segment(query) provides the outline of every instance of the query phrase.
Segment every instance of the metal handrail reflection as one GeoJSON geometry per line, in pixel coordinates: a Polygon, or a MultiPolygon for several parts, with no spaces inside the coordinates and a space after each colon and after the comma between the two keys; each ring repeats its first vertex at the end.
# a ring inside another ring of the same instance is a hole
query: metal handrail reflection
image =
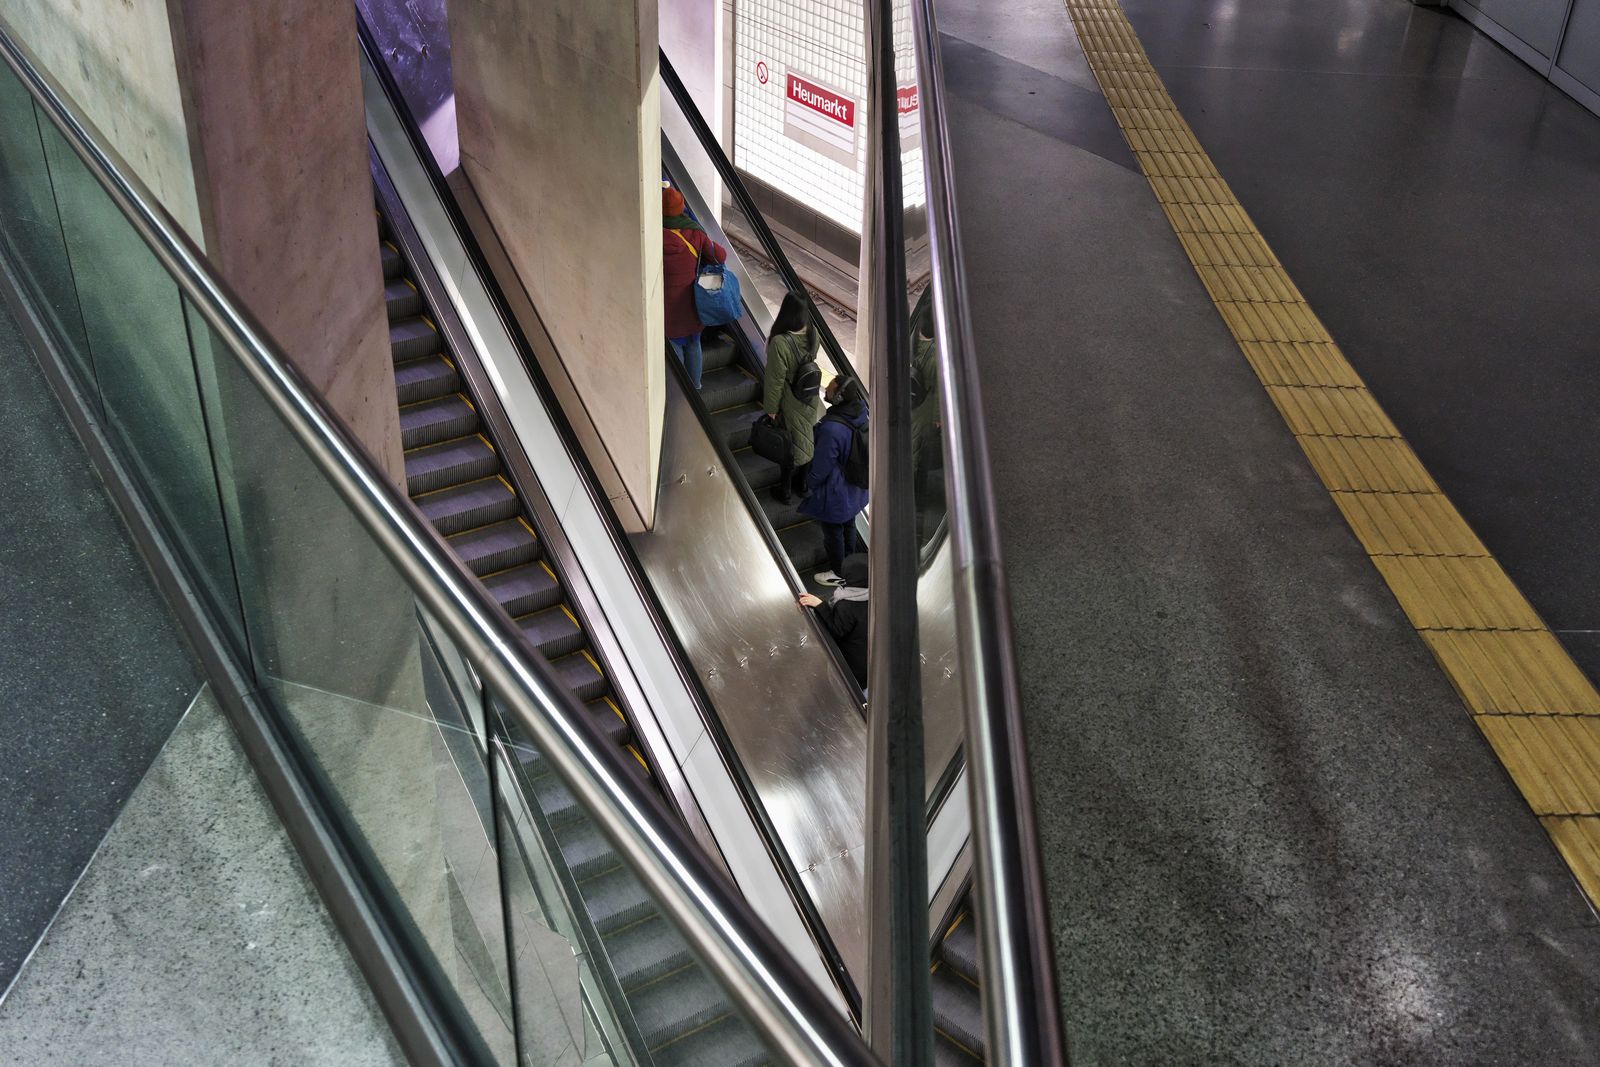
{"type": "Polygon", "coordinates": [[[856,1032],[810,981],[731,888],[704,863],[691,839],[642,788],[507,615],[470,576],[415,507],[388,481],[336,414],[303,378],[148,190],[0,23],[0,57],[177,284],[425,605],[445,628],[680,929],[772,1052],[793,1063],[870,1064],[873,1059],[856,1032]]]}
{"type": "Polygon", "coordinates": [[[955,552],[957,612],[966,702],[966,755],[975,842],[974,883],[977,889],[989,1058],[1000,1065],[1065,1063],[1053,959],[1011,627],[1011,613],[999,537],[979,383],[981,378],[974,356],[957,210],[955,205],[942,69],[932,0],[911,0],[920,106],[923,159],[940,379],[950,528],[955,552]]]}

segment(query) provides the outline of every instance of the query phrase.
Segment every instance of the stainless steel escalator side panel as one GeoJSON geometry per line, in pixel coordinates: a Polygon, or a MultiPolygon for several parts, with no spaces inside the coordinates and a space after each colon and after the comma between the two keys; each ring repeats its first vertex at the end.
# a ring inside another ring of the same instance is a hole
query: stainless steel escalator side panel
{"type": "Polygon", "coordinates": [[[634,547],[712,701],[727,734],[850,973],[860,977],[864,966],[864,842],[866,729],[856,691],[843,679],[794,596],[786,573],[771,552],[675,375],[668,376],[657,518],[653,530],[632,536],[634,547]]]}
{"type": "MultiPolygon", "coordinates": [[[[783,877],[772,862],[765,839],[734,777],[721,759],[705,757],[715,747],[675,652],[649,621],[652,615],[604,515],[605,497],[586,478],[531,377],[461,243],[374,71],[363,55],[362,66],[370,138],[387,180],[405,210],[394,215],[415,235],[419,254],[409,256],[432,307],[483,408],[480,413],[495,431],[507,470],[521,482],[547,536],[545,546],[556,559],[569,594],[573,597],[644,742],[680,810],[690,814],[689,827],[723,861],[748,902],[822,990],[835,990],[833,978],[783,877]]],[[[469,218],[476,205],[462,205],[469,218]]]]}

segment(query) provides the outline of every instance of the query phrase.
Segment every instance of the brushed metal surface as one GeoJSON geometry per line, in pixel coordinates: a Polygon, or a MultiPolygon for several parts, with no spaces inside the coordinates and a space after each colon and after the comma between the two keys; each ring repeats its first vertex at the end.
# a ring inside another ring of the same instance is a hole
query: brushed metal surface
{"type": "Polygon", "coordinates": [[[660,487],[654,530],[632,536],[635,550],[712,701],[731,742],[848,969],[859,978],[864,964],[862,855],[864,831],[866,729],[856,695],[836,669],[763,538],[674,375],[668,376],[660,487]]]}
{"type": "Polygon", "coordinates": [[[948,766],[961,755],[965,727],[963,682],[960,674],[952,542],[945,536],[920,575],[917,588],[918,630],[921,671],[921,693],[924,735],[924,767],[927,796],[930,800],[948,766]]]}

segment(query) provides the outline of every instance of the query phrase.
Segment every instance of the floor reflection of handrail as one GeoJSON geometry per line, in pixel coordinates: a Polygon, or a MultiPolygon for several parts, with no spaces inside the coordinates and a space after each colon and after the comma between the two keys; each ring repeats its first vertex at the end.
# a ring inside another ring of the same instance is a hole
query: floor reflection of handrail
{"type": "Polygon", "coordinates": [[[808,311],[839,374],[860,379],[814,301],[808,289],[799,277],[731,162],[702,116],[663,49],[660,53],[661,79],[689,124],[707,157],[716,169],[738,208],[754,229],[758,239],[783,278],[789,291],[804,298],[808,311]]]}
{"type": "Polygon", "coordinates": [[[648,794],[506,614],[471,577],[412,503],[395,488],[320,395],[309,385],[151,194],[0,25],[0,57],[31,95],[36,108],[56,129],[278,416],[421,600],[460,647],[677,925],[771,1050],[787,1061],[866,1065],[873,1060],[857,1035],[726,882],[707,867],[691,839],[648,794]]]}
{"type": "Polygon", "coordinates": [[[977,888],[989,1058],[1000,1064],[1047,1064],[1065,1061],[1031,784],[1011,630],[1011,615],[999,540],[977,367],[974,356],[952,172],[941,63],[932,0],[912,0],[931,260],[940,371],[951,533],[956,553],[958,626],[961,630],[963,683],[967,696],[966,751],[975,842],[974,881],[977,888]]]}

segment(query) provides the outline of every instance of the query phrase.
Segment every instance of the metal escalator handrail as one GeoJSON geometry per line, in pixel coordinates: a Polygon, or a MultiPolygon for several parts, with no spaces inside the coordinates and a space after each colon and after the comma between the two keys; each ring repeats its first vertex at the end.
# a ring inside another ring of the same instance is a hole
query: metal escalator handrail
{"type": "Polygon", "coordinates": [[[866,383],[856,372],[816,305],[807,286],[801,281],[773,232],[680,79],[663,49],[659,57],[661,78],[735,201],[736,205],[754,229],[761,245],[779,271],[788,290],[804,298],[808,311],[839,374],[866,383]]]}
{"type": "Polygon", "coordinates": [[[771,1050],[792,1063],[865,1064],[874,1062],[858,1035],[804,974],[725,882],[706,866],[686,833],[642,789],[500,607],[474,582],[411,502],[395,489],[341,421],[292,365],[149,191],[0,24],[0,57],[201,315],[418,595],[457,642],[679,928],[771,1050]]]}
{"type": "Polygon", "coordinates": [[[1001,1064],[1045,1064],[1065,1061],[1030,773],[1026,752],[1008,592],[1002,558],[980,387],[981,375],[975,362],[952,166],[941,60],[932,0],[915,0],[911,3],[920,99],[923,160],[945,435],[950,524],[955,551],[957,619],[963,651],[962,674],[967,696],[966,749],[976,844],[974,866],[978,893],[989,1057],[1001,1064]]]}

